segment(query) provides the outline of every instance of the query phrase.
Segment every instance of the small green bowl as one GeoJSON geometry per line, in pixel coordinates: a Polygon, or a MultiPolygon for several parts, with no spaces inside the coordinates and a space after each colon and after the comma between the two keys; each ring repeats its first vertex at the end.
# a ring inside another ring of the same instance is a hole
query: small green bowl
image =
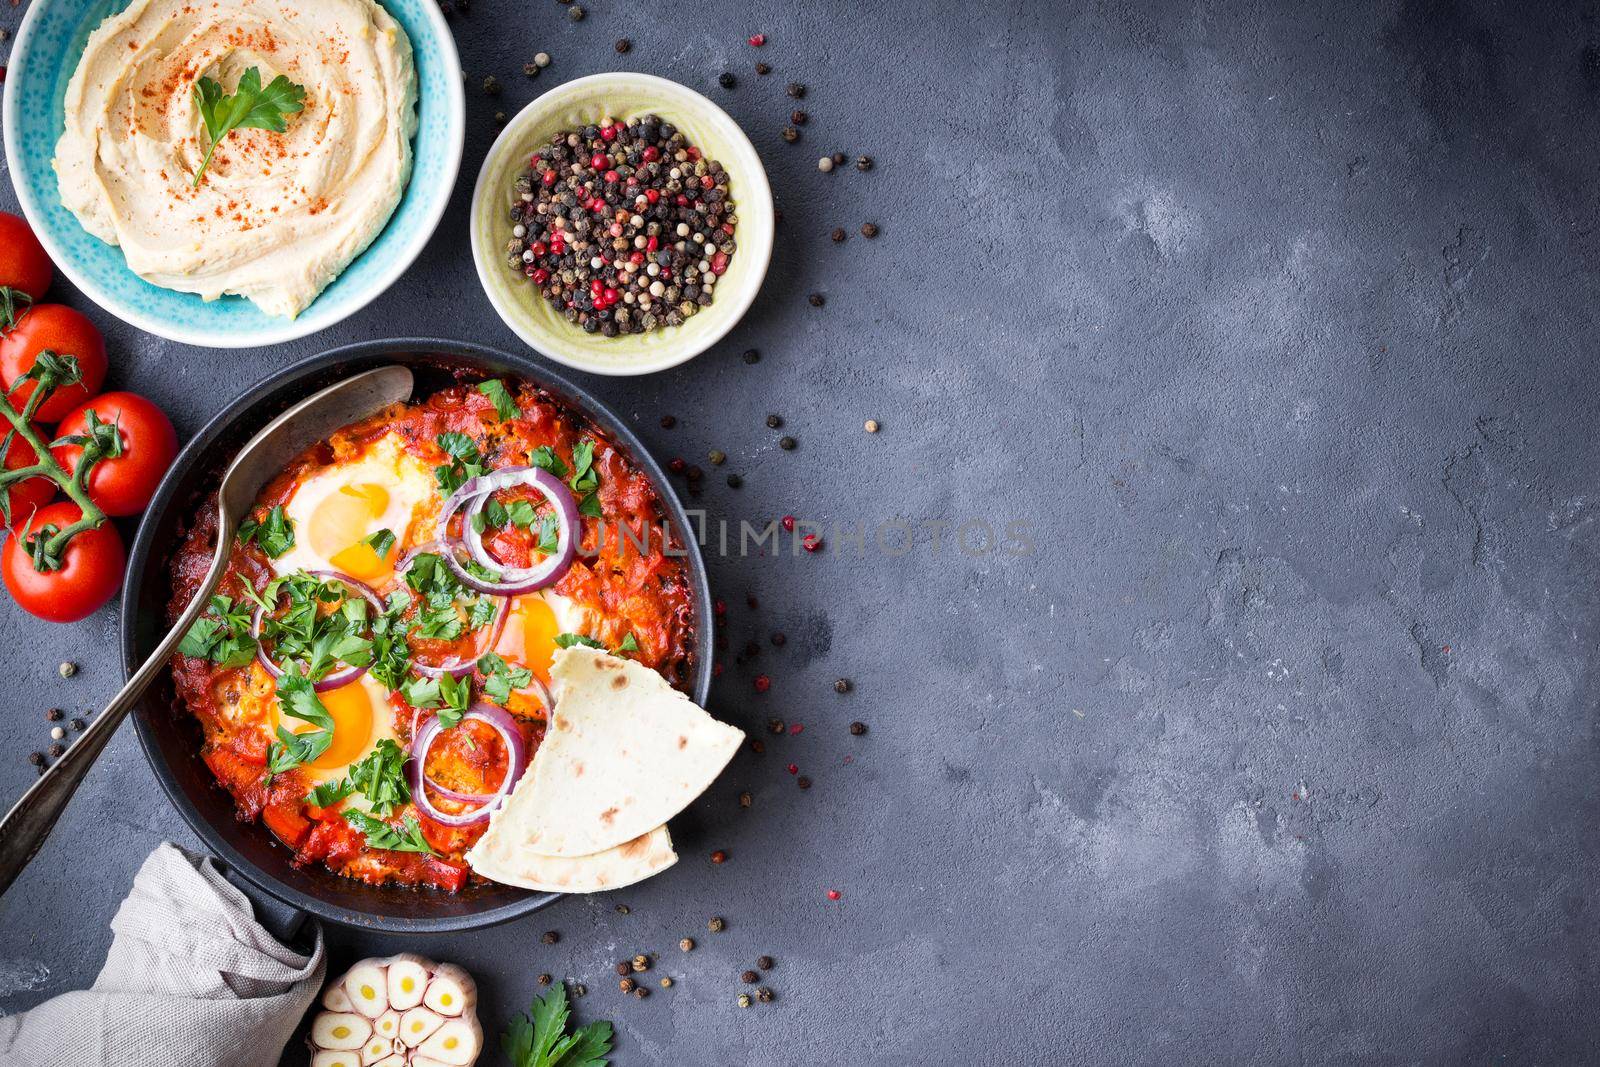
{"type": "Polygon", "coordinates": [[[770,262],[775,237],[775,215],[769,182],[756,150],[735,121],[708,98],[670,80],[642,74],[612,73],[580,78],[539,97],[515,116],[490,149],[476,183],[470,221],[474,260],[482,286],[501,319],[532,348],[560,364],[599,375],[626,376],[655,372],[682,364],[715,344],[731,330],[755,300],[770,262]],[[653,112],[679,128],[708,157],[720,161],[731,177],[730,196],[736,206],[736,249],[718,282],[713,302],[679,326],[614,338],[588,333],[561,317],[523,275],[508,268],[503,256],[513,225],[508,216],[515,181],[532,155],[556,133],[596,122],[605,117],[627,120],[653,112]]]}

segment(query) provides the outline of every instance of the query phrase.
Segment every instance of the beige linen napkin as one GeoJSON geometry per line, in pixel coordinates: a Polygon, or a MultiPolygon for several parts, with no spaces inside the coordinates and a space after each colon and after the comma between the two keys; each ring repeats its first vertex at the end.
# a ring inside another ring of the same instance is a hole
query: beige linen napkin
{"type": "Polygon", "coordinates": [[[265,1067],[278,1064],[283,1048],[320,989],[326,965],[320,928],[311,957],[300,956],[281,945],[254,919],[250,901],[223,877],[211,860],[163,843],[147,858],[111,924],[114,937],[105,965],[90,990],[66,993],[20,1015],[0,1018],[0,1064],[13,1067],[265,1067]]]}

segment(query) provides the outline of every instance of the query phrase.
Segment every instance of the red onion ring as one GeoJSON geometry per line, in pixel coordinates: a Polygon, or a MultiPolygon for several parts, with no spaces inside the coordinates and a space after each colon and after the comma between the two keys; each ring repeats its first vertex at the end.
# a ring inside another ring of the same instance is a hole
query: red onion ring
{"type": "Polygon", "coordinates": [[[477,659],[494,648],[498,642],[510,613],[510,598],[500,597],[495,617],[492,621],[488,639],[479,651],[470,659],[465,660],[458,656],[450,656],[443,664],[429,665],[413,660],[411,666],[420,674],[437,679],[447,673],[457,678],[465,677],[475,669],[477,659]]]}
{"type": "Polygon", "coordinates": [[[440,811],[427,796],[427,782],[424,768],[429,751],[444,729],[436,713],[413,740],[411,757],[407,762],[407,773],[413,801],[429,818],[443,825],[454,827],[473,825],[488,819],[500,802],[512,790],[527,766],[527,747],[514,717],[503,709],[490,704],[476,703],[463,714],[463,720],[474,719],[484,722],[499,732],[507,747],[508,759],[507,771],[497,789],[476,809],[458,814],[450,814],[440,811]]]}
{"type": "MultiPolygon", "coordinates": [[[[334,571],[320,570],[309,570],[306,574],[326,580],[336,581],[359,594],[380,614],[383,609],[382,603],[375,591],[365,584],[351,577],[334,571]]],[[[258,605],[252,621],[251,634],[256,640],[256,658],[274,679],[280,678],[284,672],[268,655],[260,638],[266,611],[265,607],[258,605]]],[[[347,666],[344,670],[336,671],[313,683],[314,692],[325,692],[341,687],[354,681],[367,671],[367,667],[347,666]]]]}
{"type": "Polygon", "coordinates": [[[439,548],[437,541],[428,541],[414,547],[403,554],[394,566],[394,575],[398,581],[408,569],[417,556],[427,553],[436,552],[439,548]]]}
{"type": "Polygon", "coordinates": [[[478,805],[486,804],[495,799],[498,794],[493,793],[487,794],[466,793],[453,790],[440,784],[430,777],[424,775],[424,782],[434,792],[447,799],[460,803],[468,803],[478,805]]]}
{"type": "Polygon", "coordinates": [[[576,554],[576,542],[580,521],[576,502],[567,486],[550,472],[534,467],[510,467],[468,480],[447,501],[439,517],[438,541],[447,548],[442,558],[462,583],[480,593],[509,596],[532,592],[555,583],[569,568],[576,554]],[[530,568],[507,568],[490,557],[470,519],[482,509],[492,493],[515,485],[526,485],[543,495],[553,505],[558,521],[558,543],[556,551],[539,563],[530,568]],[[458,558],[454,548],[457,542],[447,534],[448,523],[455,513],[470,504],[463,536],[466,546],[474,561],[500,576],[498,581],[486,581],[472,574],[458,558]]]}

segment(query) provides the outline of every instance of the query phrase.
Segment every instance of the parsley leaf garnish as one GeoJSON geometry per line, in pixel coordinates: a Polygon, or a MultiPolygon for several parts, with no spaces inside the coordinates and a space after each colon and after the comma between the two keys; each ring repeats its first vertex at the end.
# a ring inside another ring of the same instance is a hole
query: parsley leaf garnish
{"type": "Polygon", "coordinates": [[[263,89],[259,68],[251,66],[242,74],[233,96],[225,96],[221,84],[207,77],[199,78],[193,89],[194,101],[207,129],[210,144],[192,182],[192,187],[197,189],[219,142],[235,129],[250,128],[280,133],[287,129],[286,116],[302,111],[305,89],[280,73],[263,89]]]}
{"type": "Polygon", "coordinates": [[[465,434],[458,432],[448,432],[436,436],[436,445],[451,458],[451,463],[434,467],[434,475],[441,494],[447,497],[469,479],[483,474],[485,470],[484,462],[473,439],[465,434]]]}
{"type": "Polygon", "coordinates": [[[186,656],[207,659],[223,668],[235,668],[245,666],[254,659],[257,643],[250,633],[252,617],[247,603],[235,606],[232,598],[221,595],[212,595],[206,614],[197,619],[179,645],[179,652],[186,656]]]}
{"type": "Polygon", "coordinates": [[[531,452],[529,461],[531,465],[548,471],[557,477],[564,478],[568,475],[568,468],[556,455],[551,447],[547,445],[541,445],[531,452]]]}
{"type": "Polygon", "coordinates": [[[515,1067],[609,1067],[613,1030],[612,1023],[595,1020],[571,1034],[566,1034],[570,1013],[564,983],[556,983],[546,995],[533,1001],[530,1013],[518,1016],[512,1020],[502,1037],[502,1050],[515,1067]]]}
{"type": "Polygon", "coordinates": [[[383,528],[363,538],[361,542],[372,548],[380,558],[386,558],[396,540],[395,534],[387,528],[383,528]]]}
{"type": "Polygon", "coordinates": [[[620,653],[627,652],[634,652],[639,650],[639,646],[635,636],[632,632],[629,632],[621,643],[616,651],[620,653]]]}
{"type": "Polygon", "coordinates": [[[512,690],[529,686],[533,677],[532,672],[525,668],[513,666],[497,654],[490,652],[481,656],[477,662],[477,669],[486,679],[483,689],[484,695],[503,707],[509,699],[512,690]]]}
{"type": "Polygon", "coordinates": [[[241,522],[237,535],[241,545],[254,540],[268,557],[275,559],[289,551],[295,545],[295,537],[292,525],[287,518],[283,506],[277,505],[270,510],[265,522],[259,522],[252,517],[241,522]]]}
{"type": "Polygon", "coordinates": [[[564,632],[554,637],[554,643],[559,647],[564,649],[579,645],[605,650],[604,643],[591,637],[574,633],[564,632]]]}
{"type": "Polygon", "coordinates": [[[599,481],[598,472],[593,469],[593,460],[595,444],[592,439],[586,438],[579,441],[573,450],[574,473],[568,483],[575,492],[582,493],[592,492],[598,487],[599,481]]]}
{"type": "Polygon", "coordinates": [[[311,790],[305,798],[307,803],[320,808],[328,808],[348,797],[356,788],[349,779],[340,779],[320,783],[311,790]]]}
{"type": "Polygon", "coordinates": [[[519,415],[519,409],[504,382],[498,379],[492,379],[478,384],[477,389],[491,399],[501,420],[509,420],[519,415]]]}
{"type": "Polygon", "coordinates": [[[359,810],[351,809],[343,813],[347,821],[363,832],[370,847],[394,851],[434,854],[434,851],[423,836],[417,819],[413,816],[406,816],[401,827],[396,827],[359,810]]]}
{"type": "Polygon", "coordinates": [[[438,679],[416,677],[405,683],[401,690],[403,698],[415,708],[424,709],[438,707],[437,715],[443,727],[449,729],[459,724],[462,716],[470,706],[472,685],[470,678],[458,679],[446,672],[438,679]]]}
{"type": "Polygon", "coordinates": [[[354,788],[365,796],[371,804],[373,812],[380,817],[386,817],[399,807],[410,802],[411,794],[403,769],[406,756],[394,740],[385,738],[378,741],[372,752],[365,756],[351,769],[350,780],[354,788]]]}
{"type": "Polygon", "coordinates": [[[270,776],[315,759],[325,752],[333,740],[334,721],[319,699],[309,678],[302,674],[298,663],[291,661],[285,665],[283,673],[277,681],[277,693],[281,715],[299,718],[320,728],[302,733],[294,733],[280,725],[276,731],[277,739],[269,747],[268,771],[270,776]]]}

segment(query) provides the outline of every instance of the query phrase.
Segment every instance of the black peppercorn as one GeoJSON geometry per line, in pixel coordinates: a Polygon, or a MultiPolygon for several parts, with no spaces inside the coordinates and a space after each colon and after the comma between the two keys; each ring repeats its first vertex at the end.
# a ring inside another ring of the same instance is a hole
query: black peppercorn
{"type": "Polygon", "coordinates": [[[789,83],[786,87],[786,92],[791,98],[798,99],[804,98],[806,94],[806,87],[800,83],[789,83]]]}
{"type": "Polygon", "coordinates": [[[836,692],[841,694],[848,693],[852,687],[851,682],[845,678],[839,678],[834,684],[834,688],[836,692]]]}
{"type": "Polygon", "coordinates": [[[766,424],[768,428],[778,428],[782,426],[782,419],[780,415],[776,414],[769,414],[766,418],[766,424]]]}
{"type": "Polygon", "coordinates": [[[763,62],[756,62],[755,67],[756,73],[763,76],[769,74],[772,68],[767,64],[763,62]]]}
{"type": "Polygon", "coordinates": [[[865,723],[858,721],[853,721],[849,727],[850,733],[855,736],[863,736],[867,731],[867,727],[865,723]]]}
{"type": "Polygon", "coordinates": [[[783,720],[779,718],[774,718],[769,720],[768,725],[768,731],[775,735],[780,735],[784,733],[785,729],[785,724],[783,720]]]}
{"type": "Polygon", "coordinates": [[[747,984],[754,984],[758,982],[760,978],[759,974],[752,970],[746,970],[740,974],[740,980],[747,984]]]}
{"type": "Polygon", "coordinates": [[[832,241],[836,243],[840,243],[846,240],[846,231],[842,228],[835,228],[830,235],[832,241]]]}
{"type": "Polygon", "coordinates": [[[814,307],[820,307],[824,306],[826,298],[822,293],[813,293],[808,298],[810,305],[814,307]]]}
{"type": "Polygon", "coordinates": [[[864,155],[857,157],[855,164],[858,171],[863,172],[869,172],[873,167],[873,161],[871,157],[864,155]]]}
{"type": "Polygon", "coordinates": [[[806,124],[808,120],[808,116],[805,111],[796,109],[792,112],[790,121],[793,125],[798,126],[806,124]]]}
{"type": "Polygon", "coordinates": [[[865,223],[860,227],[860,231],[863,237],[869,238],[873,238],[877,236],[879,231],[878,227],[874,223],[865,223]]]}
{"type": "Polygon", "coordinates": [[[726,927],[725,920],[721,917],[712,917],[708,922],[708,929],[712,932],[722,932],[726,927]]]}
{"type": "Polygon", "coordinates": [[[644,999],[648,997],[651,991],[646,987],[641,985],[634,989],[634,995],[639,999],[644,999]]]}
{"type": "Polygon", "coordinates": [[[46,762],[46,758],[43,752],[36,751],[31,753],[28,758],[30,763],[37,767],[43,766],[46,762]]]}
{"type": "Polygon", "coordinates": [[[760,360],[760,355],[757,349],[749,349],[744,352],[742,356],[743,362],[747,365],[756,365],[760,360]]]}
{"type": "Polygon", "coordinates": [[[57,742],[49,746],[48,753],[50,757],[55,758],[59,757],[64,753],[65,749],[61,743],[57,742]]]}
{"type": "Polygon", "coordinates": [[[59,708],[52,708],[46,711],[46,719],[53,722],[62,720],[64,716],[63,710],[59,708]]]}
{"type": "Polygon", "coordinates": [[[624,977],[619,980],[619,988],[622,992],[627,993],[632,992],[635,988],[636,982],[630,977],[624,977]]]}
{"type": "Polygon", "coordinates": [[[800,135],[798,130],[792,126],[786,126],[781,133],[782,139],[787,143],[793,144],[799,140],[800,135]]]}
{"type": "Polygon", "coordinates": [[[763,741],[759,739],[752,739],[750,742],[750,748],[753,753],[759,755],[764,754],[765,750],[765,745],[763,741]]]}
{"type": "Polygon", "coordinates": [[[832,162],[835,166],[842,166],[846,161],[846,156],[844,152],[835,151],[830,158],[832,162]]]}
{"type": "Polygon", "coordinates": [[[771,988],[761,987],[757,989],[756,999],[763,1003],[770,1003],[776,998],[771,988]]]}
{"type": "Polygon", "coordinates": [[[779,439],[779,445],[783,450],[790,451],[794,450],[797,446],[797,440],[791,436],[785,436],[779,439]]]}
{"type": "Polygon", "coordinates": [[[670,429],[674,427],[676,423],[675,417],[671,415],[663,415],[660,420],[660,425],[662,429],[670,429]]]}
{"type": "Polygon", "coordinates": [[[552,945],[558,943],[560,939],[558,931],[547,931],[542,936],[542,942],[547,945],[552,945]]]}
{"type": "Polygon", "coordinates": [[[623,38],[616,41],[615,46],[616,53],[625,54],[629,52],[632,46],[630,39],[623,38]]]}
{"type": "Polygon", "coordinates": [[[720,85],[726,89],[731,89],[735,87],[736,83],[736,77],[730,72],[723,72],[718,79],[720,85]]]}
{"type": "Polygon", "coordinates": [[[748,809],[753,805],[753,797],[750,792],[745,791],[740,794],[738,799],[740,807],[748,809]]]}
{"type": "Polygon", "coordinates": [[[581,21],[585,15],[584,9],[580,6],[573,5],[569,10],[569,19],[573,21],[581,21]]]}
{"type": "Polygon", "coordinates": [[[776,647],[783,647],[786,643],[786,636],[783,632],[779,631],[773,633],[770,639],[772,644],[776,647]]]}
{"type": "Polygon", "coordinates": [[[551,984],[553,980],[552,976],[547,973],[543,973],[537,976],[538,985],[547,986],[551,984]]]}
{"type": "Polygon", "coordinates": [[[798,787],[802,790],[808,790],[811,786],[812,783],[810,778],[805,776],[800,776],[797,780],[798,787]]]}
{"type": "Polygon", "coordinates": [[[742,486],[742,478],[736,473],[730,473],[727,477],[727,486],[736,489],[742,486]]]}
{"type": "Polygon", "coordinates": [[[619,961],[614,968],[615,972],[620,976],[628,976],[631,972],[631,963],[628,961],[619,961]]]}
{"type": "Polygon", "coordinates": [[[756,962],[756,966],[759,970],[768,971],[774,967],[774,961],[772,957],[765,955],[761,955],[756,962]]]}

